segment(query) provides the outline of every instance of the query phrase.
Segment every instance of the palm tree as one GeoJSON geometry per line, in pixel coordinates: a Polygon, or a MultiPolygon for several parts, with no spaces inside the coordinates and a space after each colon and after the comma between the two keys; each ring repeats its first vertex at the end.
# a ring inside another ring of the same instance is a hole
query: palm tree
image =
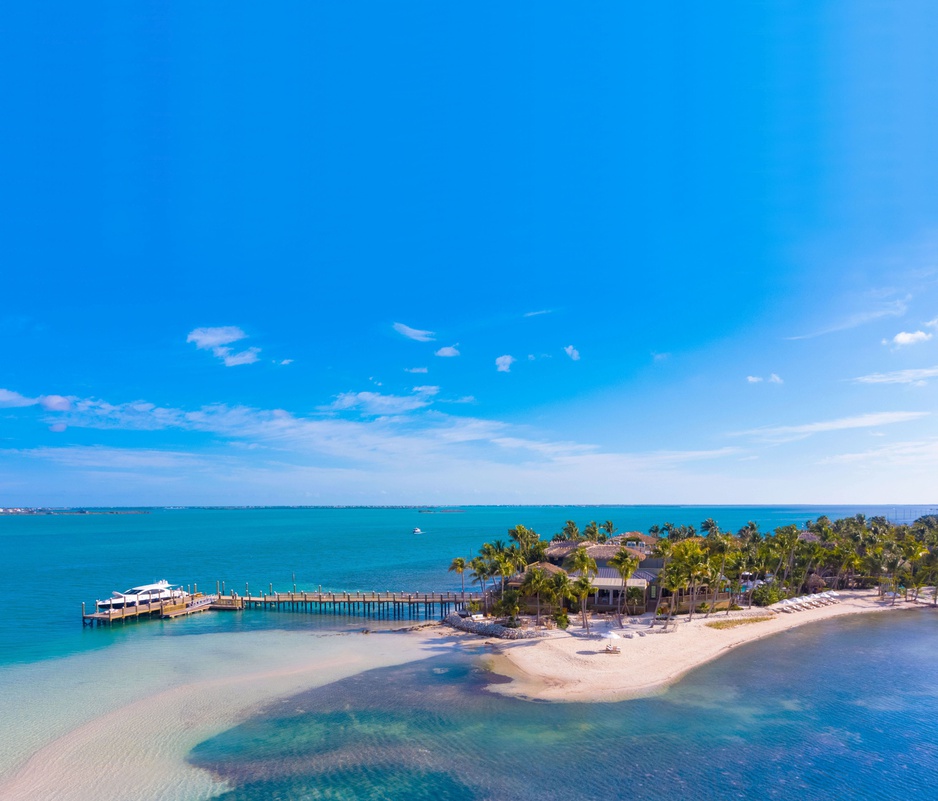
{"type": "Polygon", "coordinates": [[[591,579],[588,573],[584,573],[578,577],[571,587],[578,599],[583,622],[583,626],[588,636],[590,633],[589,623],[586,608],[586,600],[593,588],[591,579]]]}
{"type": "Polygon", "coordinates": [[[484,610],[487,615],[488,609],[488,596],[486,590],[486,581],[494,575],[490,562],[481,557],[476,557],[469,561],[469,566],[472,571],[473,581],[480,583],[483,595],[484,610]]]}
{"type": "Polygon", "coordinates": [[[589,627],[586,612],[586,598],[592,589],[591,577],[597,573],[598,569],[595,560],[589,556],[586,548],[580,547],[569,554],[565,562],[566,569],[571,572],[576,572],[580,575],[573,585],[573,590],[580,600],[580,604],[584,627],[589,634],[589,627]]]}
{"type": "Polygon", "coordinates": [[[551,577],[548,582],[548,594],[551,604],[551,611],[553,611],[552,607],[555,600],[560,602],[561,608],[566,600],[570,600],[574,597],[571,583],[568,574],[564,572],[558,572],[551,577]]]}
{"type": "Polygon", "coordinates": [[[627,582],[633,575],[639,564],[638,558],[631,554],[627,548],[623,547],[609,560],[608,565],[616,570],[621,576],[623,583],[623,588],[620,594],[619,601],[619,613],[621,616],[623,602],[626,598],[627,592],[627,582]]]}
{"type": "Polygon", "coordinates": [[[595,542],[599,540],[599,528],[596,521],[590,521],[584,529],[583,533],[586,539],[590,541],[595,542]]]}
{"type": "Polygon", "coordinates": [[[452,562],[447,572],[454,572],[460,575],[462,583],[462,597],[464,603],[465,601],[465,578],[464,574],[468,566],[467,561],[461,557],[456,557],[452,562]]]}
{"type": "Polygon", "coordinates": [[[566,540],[575,541],[579,540],[580,534],[577,524],[572,520],[567,520],[562,530],[566,540]]]}
{"type": "Polygon", "coordinates": [[[657,618],[663,598],[663,589],[670,589],[665,586],[661,579],[668,568],[673,549],[674,543],[669,537],[661,537],[656,544],[654,551],[654,555],[662,557],[663,561],[662,567],[659,572],[658,589],[658,596],[654,613],[654,618],[657,618]]]}
{"type": "Polygon", "coordinates": [[[615,535],[616,528],[614,524],[611,520],[608,520],[603,523],[601,527],[606,533],[607,537],[611,537],[615,535]]]}
{"type": "Polygon", "coordinates": [[[548,589],[548,581],[546,571],[536,567],[528,570],[521,585],[521,591],[526,596],[534,595],[536,597],[537,611],[536,625],[541,626],[541,594],[548,589]]]}

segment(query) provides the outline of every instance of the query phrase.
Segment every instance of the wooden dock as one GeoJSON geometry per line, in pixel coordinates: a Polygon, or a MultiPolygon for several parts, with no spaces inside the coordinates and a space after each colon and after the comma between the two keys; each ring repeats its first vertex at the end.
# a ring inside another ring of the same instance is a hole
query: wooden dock
{"type": "Polygon", "coordinates": [[[402,619],[406,618],[441,619],[452,612],[465,608],[470,602],[482,602],[482,594],[477,592],[441,592],[435,593],[403,592],[331,592],[294,590],[290,592],[271,592],[258,595],[230,593],[226,595],[214,595],[195,598],[186,603],[154,602],[116,610],[97,610],[87,614],[82,603],[82,622],[89,625],[103,624],[149,617],[173,618],[207,610],[222,611],[241,611],[251,609],[260,609],[276,611],[298,611],[316,614],[328,614],[380,619],[402,619]]]}
{"type": "Polygon", "coordinates": [[[95,612],[86,612],[84,602],[82,606],[82,625],[109,624],[115,622],[124,622],[130,619],[136,619],[152,617],[167,618],[175,618],[209,610],[218,597],[197,595],[191,597],[185,602],[163,600],[144,603],[118,609],[109,609],[103,610],[96,607],[95,612]]]}

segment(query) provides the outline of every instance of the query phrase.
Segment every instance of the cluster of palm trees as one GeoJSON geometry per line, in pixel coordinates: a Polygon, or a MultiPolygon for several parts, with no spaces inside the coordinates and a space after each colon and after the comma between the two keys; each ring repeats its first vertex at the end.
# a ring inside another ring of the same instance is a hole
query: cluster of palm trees
{"type": "MultiPolygon", "coordinates": [[[[552,572],[538,566],[545,558],[550,542],[544,540],[532,529],[519,525],[508,531],[510,544],[500,540],[484,544],[476,557],[468,559],[458,557],[452,561],[449,570],[461,575],[463,594],[465,590],[465,573],[469,572],[472,580],[481,586],[486,607],[492,594],[497,597],[494,611],[509,618],[516,617],[523,602],[535,603],[537,626],[541,624],[542,603],[547,605],[549,614],[553,615],[558,608],[562,614],[566,602],[577,600],[585,628],[589,628],[586,602],[593,589],[593,579],[598,571],[596,562],[583,547],[572,550],[564,564],[565,572],[552,572]],[[525,574],[518,589],[505,588],[509,578],[520,573],[525,574]],[[490,580],[494,592],[488,593],[490,580]]],[[[617,530],[611,520],[600,526],[591,520],[581,535],[575,521],[566,521],[563,532],[553,537],[553,541],[604,542],[617,530]]],[[[625,582],[637,569],[639,560],[626,549],[622,548],[608,563],[619,572],[625,582]]],[[[621,593],[620,610],[625,594],[621,593]]]]}
{"type": "Polygon", "coordinates": [[[596,521],[590,521],[581,532],[575,521],[567,520],[564,525],[563,529],[552,537],[552,542],[560,542],[564,541],[581,542],[586,541],[602,543],[615,534],[617,528],[610,519],[599,525],[596,521]]]}
{"type": "MultiPolygon", "coordinates": [[[[823,586],[835,589],[878,586],[883,594],[890,591],[893,602],[900,594],[912,592],[916,598],[923,587],[938,585],[938,515],[923,516],[910,525],[896,525],[883,518],[858,515],[833,521],[824,515],[802,526],[784,525],[765,535],[752,520],[735,532],[725,531],[711,517],[701,523],[699,532],[693,525],[653,525],[648,533],[656,538],[653,553],[661,562],[656,616],[660,614],[665,591],[668,597],[668,618],[673,616],[681,604],[688,604],[688,620],[699,610],[708,616],[715,610],[721,590],[728,610],[738,603],[769,602],[823,586]],[[755,589],[761,580],[763,592],[755,589]]],[[[550,614],[563,609],[568,601],[576,601],[588,631],[587,600],[592,593],[598,566],[585,547],[574,548],[564,562],[565,573],[540,568],[550,543],[522,524],[508,530],[509,542],[498,540],[483,545],[475,558],[455,558],[448,569],[460,575],[465,593],[465,574],[482,587],[486,613],[491,598],[496,613],[515,618],[522,606],[534,604],[539,626],[544,604],[550,614]],[[518,589],[507,588],[509,578],[524,573],[518,589]]],[[[574,521],[567,521],[562,531],[551,539],[578,543],[605,542],[616,530],[612,522],[586,524],[582,534],[574,521]]],[[[625,584],[639,566],[639,558],[623,546],[607,564],[618,571],[625,584]]],[[[628,601],[627,592],[620,592],[619,613],[628,601]]],[[[938,605],[938,589],[934,590],[934,601],[938,605]]],[[[634,600],[644,603],[644,595],[634,600]]]]}
{"type": "Polygon", "coordinates": [[[714,610],[718,591],[725,588],[731,596],[727,609],[745,594],[751,605],[753,597],[766,603],[819,588],[879,587],[881,593],[891,592],[893,601],[903,592],[913,591],[916,597],[921,589],[938,581],[938,516],[925,516],[908,525],[896,525],[881,517],[854,516],[833,521],[824,515],[799,527],[795,525],[780,526],[764,536],[751,521],[735,533],[722,531],[712,518],[702,522],[700,536],[693,526],[655,525],[649,532],[659,537],[654,552],[664,560],[657,583],[673,597],[668,609],[672,616],[682,596],[689,602],[688,615],[691,619],[702,598],[708,615],[714,610]],[[766,583],[761,594],[755,587],[760,579],[766,583]]]}

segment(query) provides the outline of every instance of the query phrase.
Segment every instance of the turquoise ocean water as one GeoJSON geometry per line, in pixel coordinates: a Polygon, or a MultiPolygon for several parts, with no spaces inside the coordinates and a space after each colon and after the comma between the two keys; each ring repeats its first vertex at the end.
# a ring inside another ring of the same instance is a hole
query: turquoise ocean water
{"type": "MultiPolygon", "coordinates": [[[[274,704],[241,725],[198,745],[189,761],[228,783],[227,799],[350,799],[639,798],[668,795],[703,799],[832,795],[842,798],[916,798],[938,783],[938,616],[925,611],[826,622],[746,646],[700,669],[658,698],[613,704],[561,705],[522,702],[484,692],[492,678],[476,655],[450,654],[400,667],[371,671],[274,704]]],[[[414,509],[332,509],[154,510],[142,515],[0,517],[0,580],[9,593],[8,613],[0,617],[0,687],[8,698],[29,690],[21,678],[31,665],[48,673],[76,658],[104,661],[117,645],[179,642],[179,653],[194,653],[215,634],[285,629],[300,630],[360,629],[363,621],[290,612],[204,615],[182,620],[82,629],[79,605],[132,585],[162,579],[213,590],[217,580],[240,592],[250,589],[303,589],[426,591],[459,587],[459,578],[445,569],[454,556],[471,556],[486,539],[507,538],[507,528],[521,523],[550,536],[566,521],[613,520],[621,531],[667,522],[696,524],[711,516],[729,530],[755,519],[764,530],[826,515],[879,514],[906,523],[933,507],[844,507],[464,507],[460,512],[423,514],[414,509]]]]}

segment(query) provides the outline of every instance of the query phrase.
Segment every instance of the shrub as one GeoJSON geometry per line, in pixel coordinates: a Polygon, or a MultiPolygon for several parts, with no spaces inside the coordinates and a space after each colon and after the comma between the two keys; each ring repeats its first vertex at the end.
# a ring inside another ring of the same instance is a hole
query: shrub
{"type": "Polygon", "coordinates": [[[764,607],[776,603],[779,599],[779,592],[777,587],[773,584],[762,584],[755,588],[752,593],[752,601],[754,605],[764,607]]]}
{"type": "Polygon", "coordinates": [[[706,602],[702,602],[696,606],[696,612],[701,613],[706,612],[709,608],[709,604],[706,602]]]}
{"type": "Polygon", "coordinates": [[[560,610],[553,615],[553,618],[558,628],[566,630],[569,625],[569,618],[566,610],[560,610]]]}

